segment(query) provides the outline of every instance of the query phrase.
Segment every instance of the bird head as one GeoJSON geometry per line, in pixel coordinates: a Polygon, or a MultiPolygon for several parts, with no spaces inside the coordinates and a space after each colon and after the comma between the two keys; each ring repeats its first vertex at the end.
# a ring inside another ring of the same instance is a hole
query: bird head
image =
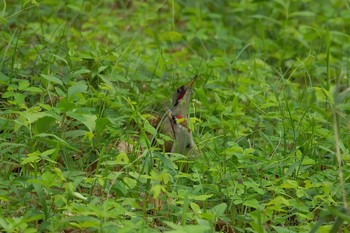
{"type": "Polygon", "coordinates": [[[175,115],[179,115],[186,116],[189,107],[191,91],[192,91],[192,87],[195,81],[196,81],[197,75],[188,83],[178,88],[177,89],[174,93],[173,96],[173,103],[172,101],[173,107],[172,111],[175,115]]]}

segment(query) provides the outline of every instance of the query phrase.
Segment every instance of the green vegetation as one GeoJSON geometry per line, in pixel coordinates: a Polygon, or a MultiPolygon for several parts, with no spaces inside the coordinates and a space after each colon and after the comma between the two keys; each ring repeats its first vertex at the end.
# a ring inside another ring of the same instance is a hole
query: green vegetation
{"type": "Polygon", "coordinates": [[[346,0],[241,0],[155,1],[103,0],[99,1],[61,0],[2,0],[0,6],[0,136],[0,229],[4,232],[212,232],[216,230],[242,232],[350,232],[350,165],[350,78],[350,2],[346,0]],[[167,155],[151,145],[149,135],[154,134],[156,118],[162,116],[174,90],[197,74],[198,78],[192,96],[190,126],[202,155],[194,161],[189,161],[189,172],[181,172],[177,165],[185,159],[180,155],[167,155]]]}

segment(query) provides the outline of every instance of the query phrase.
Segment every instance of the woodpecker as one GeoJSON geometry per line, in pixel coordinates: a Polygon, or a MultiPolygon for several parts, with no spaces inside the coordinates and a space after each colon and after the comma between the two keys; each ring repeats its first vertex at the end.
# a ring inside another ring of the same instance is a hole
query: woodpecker
{"type": "Polygon", "coordinates": [[[195,76],[189,83],[185,85],[180,87],[174,92],[172,102],[172,108],[167,110],[166,115],[161,123],[161,132],[171,137],[174,140],[170,142],[165,142],[165,152],[179,153],[184,155],[188,155],[192,151],[194,150],[196,146],[193,140],[192,133],[188,126],[188,111],[190,102],[190,98],[193,84],[196,80],[197,76],[195,76]]]}

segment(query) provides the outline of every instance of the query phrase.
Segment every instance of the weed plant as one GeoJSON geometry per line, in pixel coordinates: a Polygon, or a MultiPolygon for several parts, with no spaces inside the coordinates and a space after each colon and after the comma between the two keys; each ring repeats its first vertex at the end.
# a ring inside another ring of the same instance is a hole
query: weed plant
{"type": "Polygon", "coordinates": [[[3,0],[0,6],[0,204],[0,229],[4,232],[192,232],[300,232],[349,232],[350,156],[350,81],[349,77],[350,51],[350,1],[332,0],[211,1],[157,0],[144,1],[112,0],[93,1],[75,0],[56,1],[52,0],[3,0]],[[160,149],[165,135],[158,135],[158,147],[150,145],[150,135],[156,135],[156,123],[170,104],[172,92],[179,86],[189,81],[196,73],[199,77],[192,93],[190,126],[201,154],[195,161],[189,161],[181,155],[167,154],[160,149]],[[179,167],[180,162],[188,163],[189,171],[183,172],[179,167]]]}

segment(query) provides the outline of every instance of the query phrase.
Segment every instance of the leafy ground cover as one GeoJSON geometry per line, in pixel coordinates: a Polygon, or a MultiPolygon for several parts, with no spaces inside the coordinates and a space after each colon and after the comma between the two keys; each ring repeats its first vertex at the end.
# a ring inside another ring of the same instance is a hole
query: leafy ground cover
{"type": "Polygon", "coordinates": [[[119,0],[89,1],[77,0],[9,1],[3,0],[1,5],[0,70],[0,164],[0,229],[7,232],[234,232],[349,232],[350,127],[349,104],[350,5],[348,1],[332,0],[328,1],[288,0],[259,1],[255,0],[219,1],[125,1],[119,0]],[[177,161],[184,160],[180,155],[168,155],[151,146],[149,136],[155,133],[155,122],[164,112],[164,105],[169,105],[172,92],[196,74],[199,76],[192,96],[190,125],[202,156],[188,164],[190,168],[186,173],[179,170],[177,161]]]}

